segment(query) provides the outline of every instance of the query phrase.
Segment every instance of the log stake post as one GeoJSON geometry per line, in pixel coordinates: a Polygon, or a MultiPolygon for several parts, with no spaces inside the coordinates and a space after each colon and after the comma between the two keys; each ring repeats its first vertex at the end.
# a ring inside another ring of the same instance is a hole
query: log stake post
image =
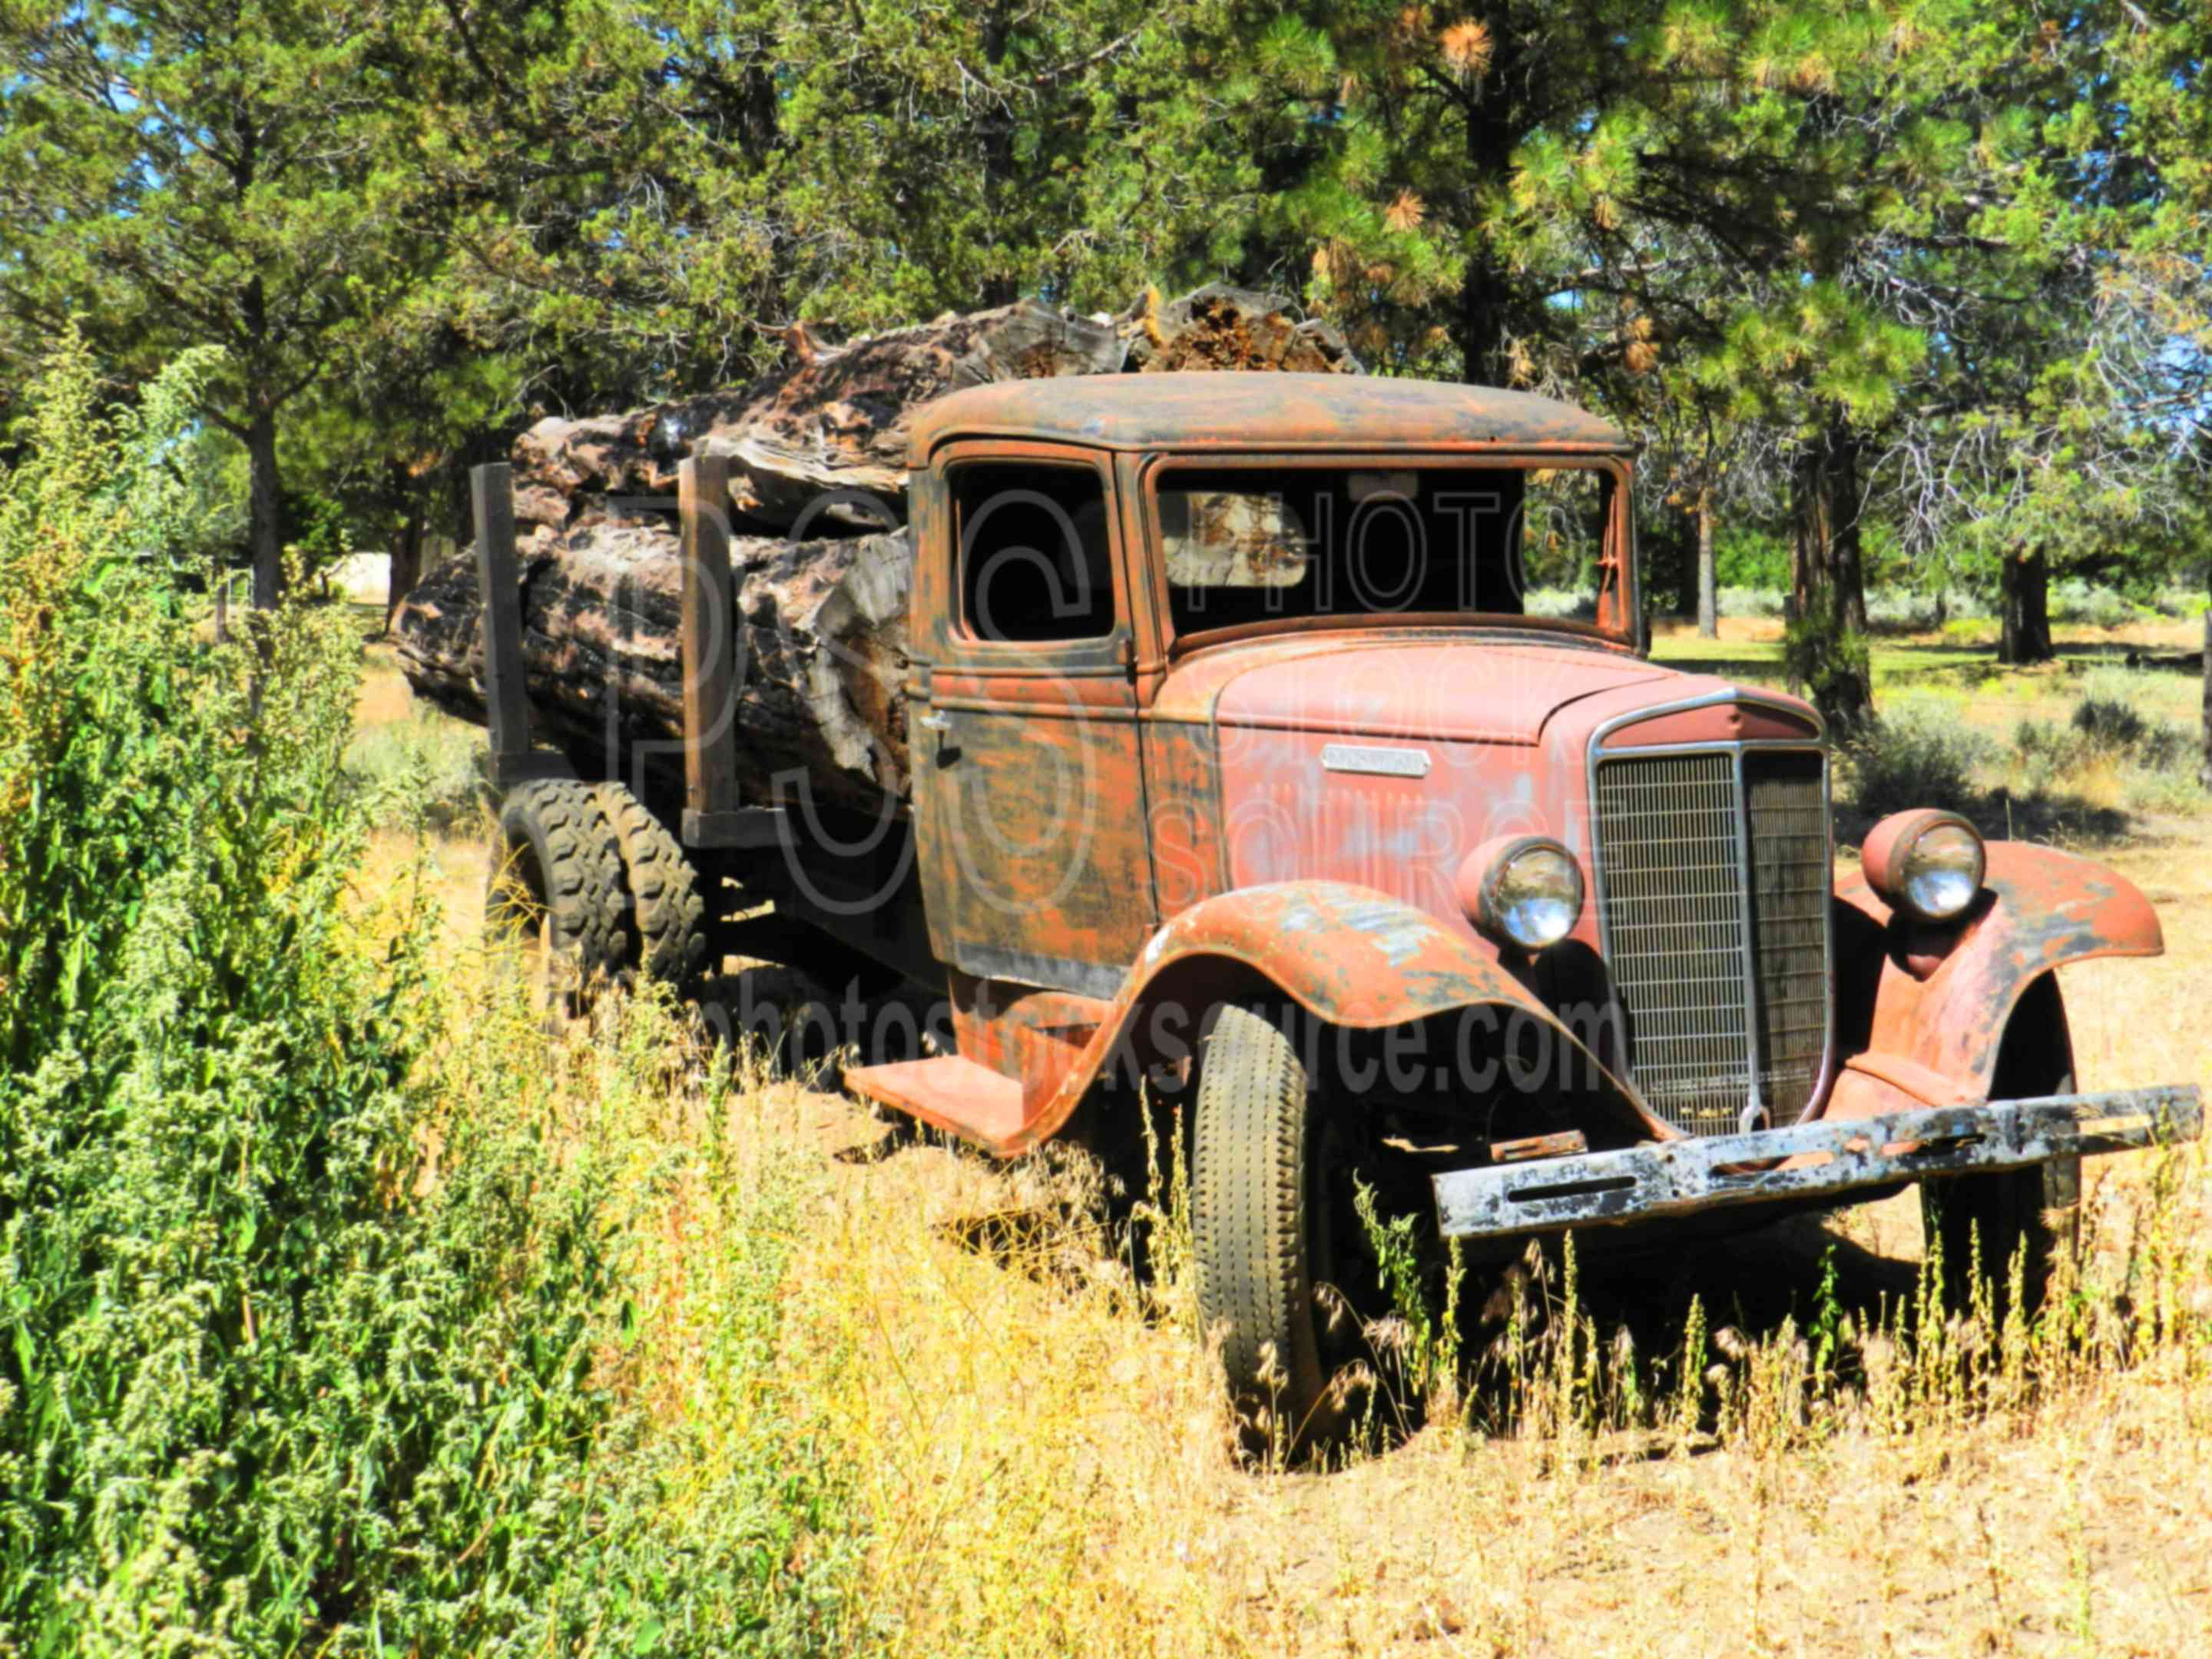
{"type": "Polygon", "coordinates": [[[684,458],[678,470],[682,547],[681,625],[685,781],[684,841],[696,845],[718,839],[714,831],[738,811],[735,730],[736,666],[734,595],[728,536],[727,459],[710,453],[684,458]]]}
{"type": "Polygon", "coordinates": [[[504,462],[473,466],[471,477],[478,577],[482,600],[482,638],[490,782],[500,792],[532,779],[574,777],[574,770],[563,753],[534,748],[521,647],[521,605],[516,557],[511,467],[504,462]]]}
{"type": "Polygon", "coordinates": [[[482,599],[482,642],[491,778],[495,788],[506,789],[532,773],[532,739],[521,649],[521,608],[517,573],[511,466],[504,462],[473,466],[471,479],[477,571],[482,599]]]}

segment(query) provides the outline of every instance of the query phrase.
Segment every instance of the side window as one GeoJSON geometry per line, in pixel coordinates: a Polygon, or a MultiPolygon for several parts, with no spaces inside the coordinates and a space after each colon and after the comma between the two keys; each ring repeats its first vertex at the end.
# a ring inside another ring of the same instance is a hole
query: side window
{"type": "Polygon", "coordinates": [[[950,477],[955,527],[962,625],[971,638],[996,642],[1077,641],[1103,638],[1115,625],[1104,479],[1090,467],[1030,463],[962,465],[950,477]]]}

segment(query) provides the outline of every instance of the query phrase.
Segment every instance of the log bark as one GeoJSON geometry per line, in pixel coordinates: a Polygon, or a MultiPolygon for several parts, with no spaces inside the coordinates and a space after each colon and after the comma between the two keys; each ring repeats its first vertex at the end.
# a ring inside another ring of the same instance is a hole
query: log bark
{"type": "Polygon", "coordinates": [[[910,417],[926,403],[955,390],[1003,380],[1133,371],[1250,369],[1359,374],[1363,368],[1337,332],[1322,323],[1295,321],[1285,297],[1213,285],[1167,302],[1152,292],[1120,318],[1072,316],[1030,300],[834,346],[794,329],[790,366],[740,387],[617,415],[541,420],[514,445],[517,524],[557,532],[607,515],[620,497],[673,511],[677,462],[698,445],[731,459],[732,514],[763,528],[881,529],[902,520],[910,417]]]}
{"type": "Polygon", "coordinates": [[[1001,380],[1115,372],[1121,367],[1125,343],[1112,321],[1073,317],[1029,300],[1014,305],[876,336],[842,347],[823,346],[802,334],[793,364],[741,387],[618,415],[541,421],[515,445],[518,522],[559,530],[605,512],[605,495],[652,498],[672,511],[677,461],[700,445],[731,459],[732,514],[757,526],[787,529],[815,508],[834,526],[880,528],[900,517],[907,481],[906,449],[910,417],[922,404],[952,391],[1001,380]],[[865,492],[885,505],[824,501],[840,491],[865,492]]]}
{"type": "MultiPolygon", "coordinates": [[[[743,798],[752,804],[801,798],[871,813],[907,793],[907,727],[902,691],[911,548],[902,532],[822,541],[738,536],[731,542],[738,628],[738,748],[743,798]]],[[[673,777],[681,767],[680,544],[673,527],[656,519],[605,520],[586,524],[522,554],[522,645],[532,718],[542,738],[606,762],[617,775],[673,777]]],[[[479,601],[472,562],[450,560],[423,579],[403,606],[394,631],[404,670],[420,693],[475,719],[483,708],[479,601]]]]}
{"type": "Polygon", "coordinates": [[[1128,337],[1126,368],[1137,372],[1253,370],[1310,373],[1362,373],[1364,368],[1338,331],[1322,322],[1294,320],[1287,297],[1216,284],[1200,289],[1172,301],[1162,301],[1155,290],[1149,292],[1123,319],[1122,331],[1128,337]]]}

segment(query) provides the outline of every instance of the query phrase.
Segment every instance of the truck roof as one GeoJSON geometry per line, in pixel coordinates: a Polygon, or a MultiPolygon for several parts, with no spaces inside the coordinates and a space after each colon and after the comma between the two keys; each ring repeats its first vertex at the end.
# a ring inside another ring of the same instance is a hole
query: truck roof
{"type": "Polygon", "coordinates": [[[923,465],[935,446],[967,435],[1049,439],[1121,450],[1188,449],[1273,451],[1313,449],[1553,448],[1625,453],[1634,447],[1619,428],[1572,405],[1522,392],[1452,383],[1361,375],[1239,371],[1084,375],[1005,381],[958,391],[932,402],[916,414],[909,436],[912,464],[923,465]]]}

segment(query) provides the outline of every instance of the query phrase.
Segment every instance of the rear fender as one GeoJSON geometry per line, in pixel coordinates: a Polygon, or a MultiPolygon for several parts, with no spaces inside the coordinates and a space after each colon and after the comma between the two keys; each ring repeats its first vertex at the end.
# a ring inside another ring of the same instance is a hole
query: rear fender
{"type": "Polygon", "coordinates": [[[1966,922],[1938,927],[1893,912],[1856,874],[1838,884],[1836,896],[1838,1053],[1845,1060],[1830,1115],[1856,1115],[1893,1107],[1895,1087],[1936,1104],[1988,1097],[2007,1028],[2032,985],[2062,964],[2100,957],[2155,956],[2165,948],[2158,916],[2141,891],[2124,878],[2079,857],[2024,842],[1990,842],[1984,891],[1966,922]]]}
{"type": "Polygon", "coordinates": [[[1650,1119],[1632,1091],[1604,1066],[1594,1049],[1505,967],[1428,914],[1372,889],[1334,883],[1294,881],[1238,889],[1200,902],[1176,915],[1153,935],[1073,1067],[1030,1104],[1024,1144],[1035,1144],[1054,1133],[1110,1067],[1138,1076],[1194,1053],[1205,1013],[1218,1002],[1285,996],[1324,1024],[1364,1030],[1397,1027],[1465,1008],[1498,1009],[1502,1033],[1512,1020],[1525,1020],[1594,1079],[1601,1093],[1619,1097],[1640,1121],[1650,1119]]]}

